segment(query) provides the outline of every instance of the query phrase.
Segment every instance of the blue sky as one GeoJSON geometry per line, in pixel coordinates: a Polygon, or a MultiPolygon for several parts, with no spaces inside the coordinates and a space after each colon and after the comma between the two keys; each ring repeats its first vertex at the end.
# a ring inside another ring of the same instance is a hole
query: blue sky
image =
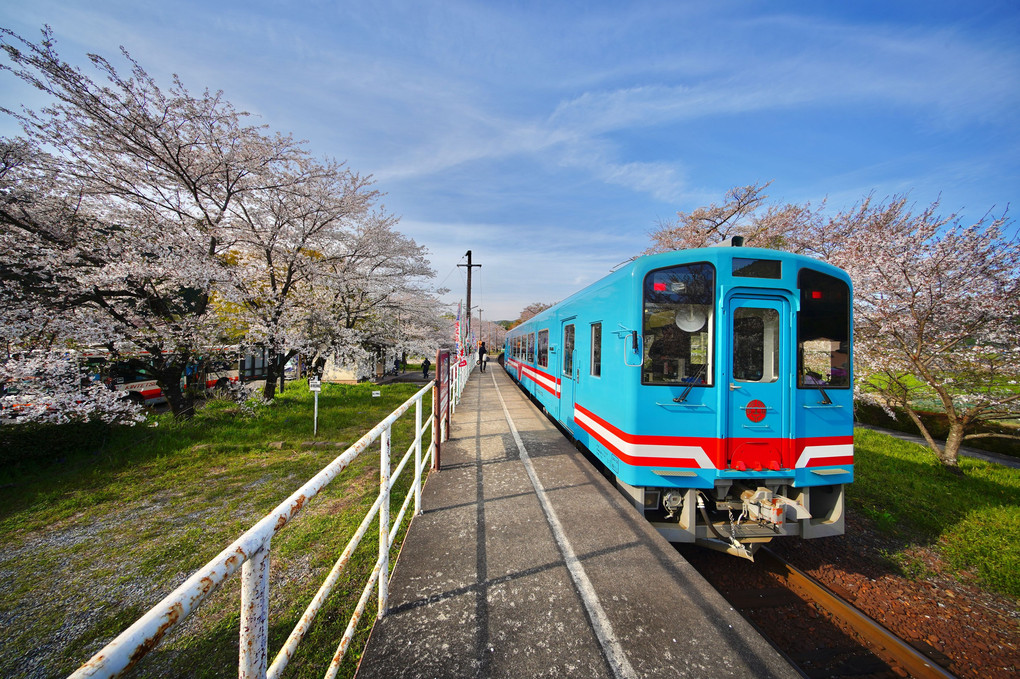
{"type": "MultiPolygon", "coordinates": [[[[193,92],[221,89],[236,107],[250,112],[274,129],[307,140],[314,154],[345,159],[354,170],[374,176],[389,211],[401,216],[400,229],[428,248],[449,302],[464,297],[464,251],[472,249],[475,263],[473,301],[487,319],[515,318],[528,303],[558,301],[649,246],[648,233],[676,213],[721,200],[729,187],[773,179],[769,194],[776,201],[849,206],[873,191],[877,197],[906,193],[921,208],[941,196],[943,213],[958,212],[971,221],[1018,204],[1020,178],[1020,5],[1016,2],[815,2],[715,1],[606,2],[318,1],[173,2],[36,0],[0,6],[0,24],[36,41],[42,24],[53,26],[63,58],[83,64],[86,51],[116,59],[121,44],[164,86],[175,72],[193,92]]],[[[0,95],[5,103],[40,104],[34,93],[0,73],[0,95]]],[[[17,134],[10,121],[0,119],[0,135],[17,134]]]]}

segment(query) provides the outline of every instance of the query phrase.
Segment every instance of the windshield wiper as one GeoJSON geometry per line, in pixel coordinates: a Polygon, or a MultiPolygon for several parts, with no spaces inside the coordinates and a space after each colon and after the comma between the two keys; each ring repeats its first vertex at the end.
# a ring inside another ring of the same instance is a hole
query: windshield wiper
{"type": "Polygon", "coordinates": [[[693,387],[702,377],[707,367],[707,363],[703,363],[697,374],[684,390],[681,395],[673,399],[673,403],[684,403],[693,387]]]}

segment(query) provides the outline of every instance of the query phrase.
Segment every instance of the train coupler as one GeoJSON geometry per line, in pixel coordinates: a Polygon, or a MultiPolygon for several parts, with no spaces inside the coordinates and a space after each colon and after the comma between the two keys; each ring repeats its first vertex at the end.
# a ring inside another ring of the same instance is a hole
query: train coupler
{"type": "Polygon", "coordinates": [[[764,487],[759,487],[755,490],[745,490],[740,495],[743,509],[739,523],[746,517],[762,526],[770,526],[777,532],[786,521],[788,516],[791,520],[810,519],[811,515],[805,506],[784,496],[776,494],[764,487]]]}

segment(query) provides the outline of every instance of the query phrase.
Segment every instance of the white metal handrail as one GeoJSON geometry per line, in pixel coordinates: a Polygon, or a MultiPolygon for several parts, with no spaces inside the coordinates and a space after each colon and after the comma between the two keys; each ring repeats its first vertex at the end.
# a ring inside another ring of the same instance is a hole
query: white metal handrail
{"type": "MultiPolygon", "coordinates": [[[[387,614],[389,551],[413,497],[415,514],[420,513],[421,478],[435,450],[434,434],[429,437],[429,444],[423,455],[422,444],[425,432],[434,430],[435,417],[431,413],[423,423],[422,402],[433,385],[433,381],[409,399],[225,549],[72,674],[71,679],[120,676],[132,667],[174,627],[186,618],[230,576],[240,568],[242,573],[239,668],[239,677],[258,679],[279,677],[374,519],[379,516],[379,557],[326,675],[330,679],[335,676],[373,590],[378,583],[378,619],[387,614]],[[305,505],[376,440],[380,440],[380,494],[275,659],[267,669],[268,645],[269,559],[271,540],[305,505]],[[391,425],[413,405],[415,409],[415,438],[391,475],[390,466],[391,425]],[[414,458],[414,480],[395,522],[389,524],[390,492],[413,454],[414,458]]],[[[457,402],[473,366],[471,361],[465,370],[454,361],[451,366],[451,412],[457,402]]]]}

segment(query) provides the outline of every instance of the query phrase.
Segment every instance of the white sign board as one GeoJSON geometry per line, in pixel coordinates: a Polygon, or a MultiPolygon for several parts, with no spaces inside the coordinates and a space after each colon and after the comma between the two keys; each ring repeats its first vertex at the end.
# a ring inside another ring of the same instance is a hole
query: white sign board
{"type": "Polygon", "coordinates": [[[319,379],[313,378],[309,380],[308,384],[310,391],[315,392],[321,392],[321,383],[319,379]]]}
{"type": "Polygon", "coordinates": [[[381,397],[381,391],[373,391],[372,393],[372,397],[375,398],[381,397]]]}

